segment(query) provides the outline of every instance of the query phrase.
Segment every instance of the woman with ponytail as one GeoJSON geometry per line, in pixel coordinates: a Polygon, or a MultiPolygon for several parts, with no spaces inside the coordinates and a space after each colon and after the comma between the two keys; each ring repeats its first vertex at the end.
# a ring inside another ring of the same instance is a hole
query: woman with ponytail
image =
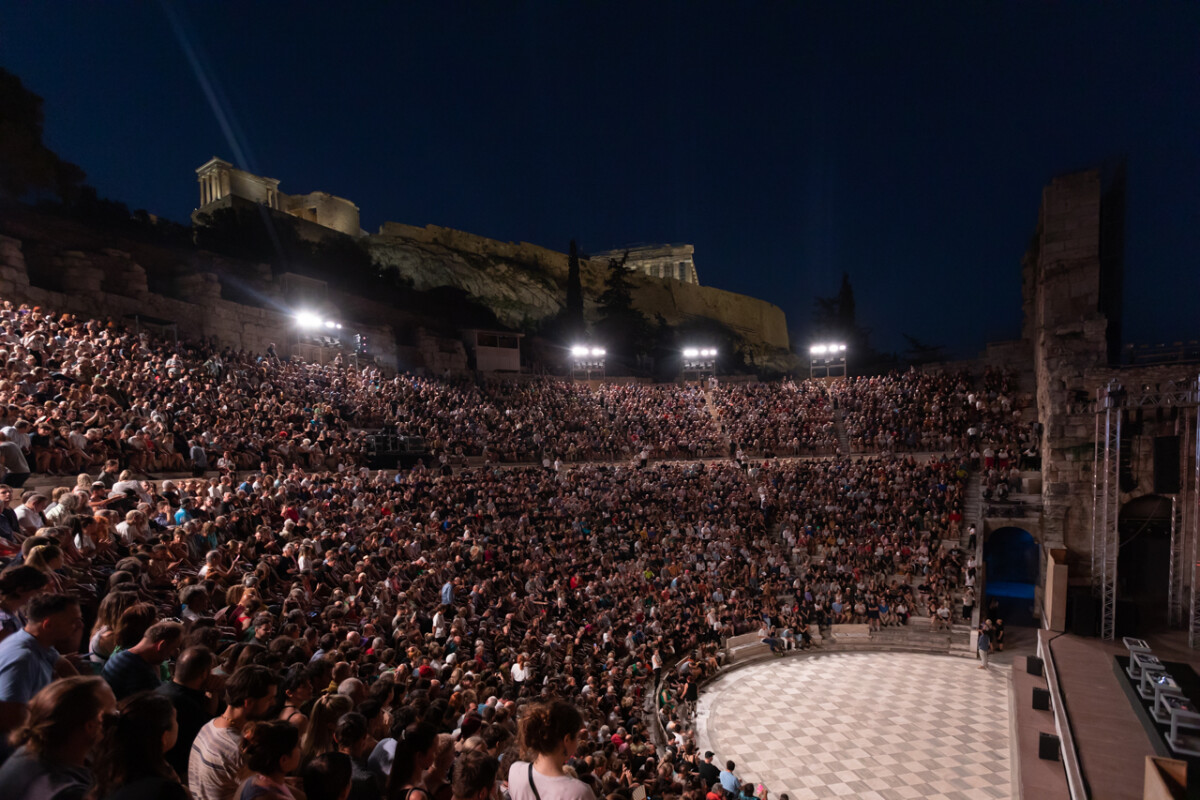
{"type": "Polygon", "coordinates": [[[186,800],[189,796],[181,784],[178,776],[163,755],[174,746],[179,730],[174,706],[168,696],[152,691],[142,691],[129,696],[121,705],[120,715],[108,727],[93,759],[96,773],[96,781],[90,800],[186,800]]]}
{"type": "Polygon", "coordinates": [[[243,782],[235,796],[236,800],[296,800],[285,781],[286,776],[297,769],[301,763],[300,746],[300,734],[296,727],[284,721],[251,722],[243,731],[242,750],[246,765],[254,774],[243,782]]]}
{"type": "Polygon", "coordinates": [[[518,739],[522,760],[514,762],[508,773],[509,794],[512,800],[595,800],[595,796],[588,784],[570,776],[564,770],[565,763],[573,756],[578,745],[584,724],[582,716],[576,707],[561,699],[529,704],[519,720],[518,739]]]}
{"type": "MultiPolygon", "coordinates": [[[[384,757],[382,766],[387,773],[387,800],[432,800],[424,785],[425,773],[436,760],[438,739],[436,729],[428,723],[418,721],[410,724],[399,730],[392,740],[394,744],[389,765],[384,757]]],[[[385,754],[390,740],[384,740],[378,747],[384,748],[385,754]]]]}
{"type": "Polygon", "coordinates": [[[88,760],[116,708],[116,699],[108,685],[99,677],[74,676],[52,682],[31,698],[25,723],[11,737],[11,744],[19,749],[0,767],[0,797],[4,800],[41,800],[45,798],[82,798],[92,784],[92,776],[87,767],[88,760]]]}

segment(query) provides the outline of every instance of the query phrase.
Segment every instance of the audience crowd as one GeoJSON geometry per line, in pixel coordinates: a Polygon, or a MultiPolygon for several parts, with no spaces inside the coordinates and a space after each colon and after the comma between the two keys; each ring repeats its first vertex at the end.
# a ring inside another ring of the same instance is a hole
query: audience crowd
{"type": "MultiPolygon", "coordinates": [[[[0,798],[376,798],[408,800],[509,797],[515,800],[628,799],[639,785],[652,797],[715,800],[748,794],[740,779],[697,752],[689,717],[700,681],[721,666],[721,638],[754,631],[777,648],[806,647],[829,624],[861,620],[876,628],[967,605],[974,569],[956,548],[970,451],[956,440],[935,460],[888,454],[859,459],[665,461],[722,455],[728,445],[701,389],[605,384],[595,388],[550,381],[458,383],[307,364],[201,345],[169,344],[107,324],[6,306],[0,313],[0,445],[7,482],[0,490],[0,757],[0,798]],[[394,473],[363,468],[363,431],[384,425],[431,439],[440,455],[487,455],[486,463],[454,467],[454,459],[394,473]],[[19,491],[32,472],[76,475],[48,493],[19,491]],[[665,743],[654,736],[658,707],[666,709],[665,743]],[[152,481],[145,472],[192,472],[194,476],[152,481]],[[489,462],[539,460],[541,464],[505,467],[489,462]]],[[[779,454],[833,452],[832,407],[844,403],[869,420],[882,405],[862,386],[845,394],[786,384],[717,390],[715,406],[728,435],[779,454]],[[813,421],[786,427],[789,398],[813,421]]],[[[943,420],[957,436],[959,416],[940,410],[914,412],[922,430],[943,420]]],[[[905,428],[875,423],[872,442],[905,428]]]]}

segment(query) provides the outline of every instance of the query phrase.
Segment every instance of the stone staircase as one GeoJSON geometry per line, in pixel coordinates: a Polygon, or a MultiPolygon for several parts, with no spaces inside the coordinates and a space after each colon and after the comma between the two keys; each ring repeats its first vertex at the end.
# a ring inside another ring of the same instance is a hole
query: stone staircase
{"type": "Polygon", "coordinates": [[[842,455],[850,455],[850,442],[846,428],[843,419],[843,410],[839,407],[833,410],[833,416],[839,444],[839,450],[842,455]]]}
{"type": "Polygon", "coordinates": [[[708,413],[712,419],[714,425],[720,433],[720,435],[727,451],[730,443],[729,438],[715,404],[712,398],[712,393],[708,388],[702,390],[705,401],[705,406],[708,413]]]}
{"type": "Polygon", "coordinates": [[[960,546],[966,551],[968,543],[968,530],[971,525],[975,525],[978,532],[983,529],[982,479],[980,472],[971,472],[965,490],[964,500],[963,519],[960,532],[960,546]]]}

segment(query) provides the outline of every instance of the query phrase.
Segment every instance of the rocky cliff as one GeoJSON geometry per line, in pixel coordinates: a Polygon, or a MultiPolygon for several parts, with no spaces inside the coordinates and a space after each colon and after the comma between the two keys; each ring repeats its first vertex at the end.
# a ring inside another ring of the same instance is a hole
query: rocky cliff
{"type": "MultiPolygon", "coordinates": [[[[567,254],[525,243],[501,242],[438,226],[416,227],[387,222],[378,234],[367,238],[366,243],[376,263],[396,270],[419,290],[449,285],[465,291],[469,297],[493,309],[501,321],[514,327],[544,319],[559,312],[564,304],[567,267],[567,254]]],[[[785,315],[779,307],[761,300],[709,287],[633,274],[634,304],[650,318],[659,313],[672,325],[696,318],[715,319],[741,336],[749,351],[762,358],[783,356],[789,347],[785,315]]],[[[595,298],[602,292],[607,262],[586,259],[581,262],[581,276],[589,318],[596,314],[595,298]]]]}

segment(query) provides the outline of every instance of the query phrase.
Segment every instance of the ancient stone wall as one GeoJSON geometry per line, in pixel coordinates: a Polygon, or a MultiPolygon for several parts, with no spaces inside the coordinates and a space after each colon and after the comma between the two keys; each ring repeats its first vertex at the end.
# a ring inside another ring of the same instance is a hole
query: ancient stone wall
{"type": "MultiPolygon", "coordinates": [[[[169,294],[149,291],[145,269],[133,261],[129,253],[109,248],[97,252],[69,250],[39,256],[44,262],[39,271],[57,277],[53,289],[32,282],[21,240],[0,235],[0,298],[17,303],[27,303],[90,317],[123,319],[133,325],[133,317],[166,319],[177,324],[179,338],[190,339],[213,337],[221,344],[263,353],[272,342],[284,353],[297,342],[295,322],[285,300],[286,281],[280,280],[270,293],[278,309],[256,307],[223,299],[221,279],[212,272],[184,272],[170,279],[169,294]]],[[[437,372],[466,372],[467,360],[460,342],[419,328],[413,346],[404,348],[402,360],[393,327],[379,321],[397,316],[392,308],[331,290],[326,295],[332,307],[341,309],[355,329],[368,337],[371,355],[386,369],[404,368],[437,372]]]]}
{"type": "MultiPolygon", "coordinates": [[[[1040,522],[1043,544],[1052,548],[1067,548],[1072,578],[1088,578],[1091,558],[1094,464],[1097,438],[1096,393],[1115,380],[1132,392],[1147,387],[1165,387],[1170,380],[1182,386],[1195,381],[1198,367],[1180,364],[1127,367],[1109,364],[1110,343],[1118,324],[1102,312],[1104,285],[1113,279],[1102,265],[1102,196],[1100,174],[1094,171],[1058,177],[1044,190],[1037,234],[1024,260],[1023,289],[1027,336],[1031,337],[1039,421],[1043,422],[1042,515],[1040,522]]],[[[1130,457],[1128,482],[1119,495],[1121,504],[1153,491],[1153,437],[1185,434],[1185,414],[1194,417],[1195,410],[1169,409],[1127,413],[1123,446],[1130,457]]],[[[1181,444],[1181,470],[1186,479],[1194,471],[1195,430],[1181,444]]]]}

